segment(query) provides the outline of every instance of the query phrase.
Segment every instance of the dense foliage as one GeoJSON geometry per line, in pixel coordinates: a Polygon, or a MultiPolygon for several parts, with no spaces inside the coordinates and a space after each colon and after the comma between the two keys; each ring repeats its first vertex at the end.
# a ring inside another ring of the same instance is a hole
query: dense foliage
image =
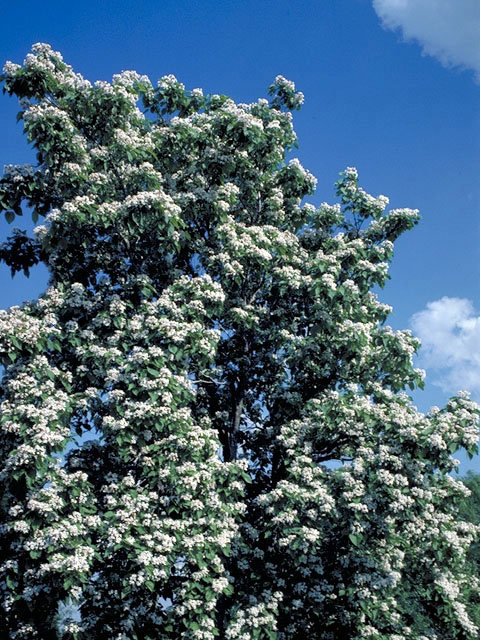
{"type": "Polygon", "coordinates": [[[164,76],[155,88],[146,77],[128,71],[92,86],[46,45],[37,44],[22,65],[6,63],[3,78],[5,91],[20,98],[20,118],[37,155],[37,166],[7,166],[0,184],[0,205],[10,222],[27,206],[45,221],[31,238],[18,229],[2,247],[1,258],[16,272],[42,261],[50,268],[50,287],[38,300],[0,313],[0,353],[4,371],[0,392],[1,527],[0,590],[6,632],[9,639],[156,640],[352,639],[465,639],[478,637],[470,593],[479,587],[465,560],[477,527],[457,519],[457,506],[468,490],[450,475],[457,462],[450,456],[461,446],[473,455],[478,439],[478,407],[463,393],[423,416],[403,390],[421,385],[421,372],[412,367],[412,356],[420,344],[408,331],[394,331],[384,324],[391,308],[378,301],[371,288],[384,285],[395,239],[419,220],[416,210],[387,210],[388,198],[370,196],[359,186],[357,172],[349,167],[337,182],[338,205],[303,203],[315,190],[315,178],[295,159],[285,161],[296,142],[290,115],[304,100],[293,84],[279,75],[269,89],[270,99],[239,105],[227,97],[188,90],[172,76],[164,76]],[[56,628],[57,612],[66,602],[78,607],[79,617],[56,628]]]}
{"type": "MultiPolygon", "coordinates": [[[[461,479],[470,491],[470,495],[464,497],[460,502],[458,512],[458,518],[480,527],[480,474],[470,471],[461,479]]],[[[473,585],[476,585],[476,580],[480,575],[480,541],[478,535],[471,545],[468,551],[467,558],[470,563],[470,570],[473,577],[473,585]]],[[[474,622],[480,629],[480,591],[474,587],[471,592],[471,601],[477,603],[472,609],[474,622]]]]}
{"type": "MultiPolygon", "coordinates": [[[[472,523],[476,525],[480,525],[480,473],[469,471],[462,480],[471,492],[469,496],[465,496],[459,505],[459,515],[461,519],[472,523]]],[[[475,540],[470,549],[469,554],[472,561],[476,566],[476,573],[480,575],[480,542],[475,540]]]]}

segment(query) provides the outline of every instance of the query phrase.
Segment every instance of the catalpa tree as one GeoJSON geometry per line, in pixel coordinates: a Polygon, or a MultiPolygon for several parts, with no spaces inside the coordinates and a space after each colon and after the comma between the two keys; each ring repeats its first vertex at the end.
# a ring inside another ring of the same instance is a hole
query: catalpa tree
{"type": "Polygon", "coordinates": [[[6,63],[3,78],[5,91],[20,98],[20,119],[38,160],[35,166],[7,166],[0,184],[0,204],[9,222],[22,214],[22,206],[44,219],[32,239],[19,229],[2,245],[1,256],[14,273],[42,261],[50,271],[49,289],[38,299],[0,314],[1,384],[1,534],[0,583],[4,636],[12,640],[165,640],[442,639],[478,638],[474,617],[478,584],[465,558],[478,527],[458,520],[456,507],[468,490],[450,475],[457,462],[450,456],[461,446],[473,455],[478,437],[478,408],[463,393],[425,415],[417,411],[404,389],[421,386],[422,376],[411,364],[419,342],[407,331],[394,331],[384,323],[391,309],[378,301],[371,288],[384,285],[395,239],[419,220],[416,210],[387,210],[388,198],[371,196],[359,186],[356,170],[347,167],[337,183],[338,205],[304,203],[314,193],[315,178],[286,153],[296,145],[291,114],[304,100],[293,84],[279,75],[269,89],[269,98],[242,105],[227,97],[188,90],[172,76],[164,76],[155,88],[145,76],[129,71],[93,85],[74,72],[50,46],[37,43],[22,65],[6,63]],[[73,605],[76,615],[58,625],[58,610],[73,605]]]}

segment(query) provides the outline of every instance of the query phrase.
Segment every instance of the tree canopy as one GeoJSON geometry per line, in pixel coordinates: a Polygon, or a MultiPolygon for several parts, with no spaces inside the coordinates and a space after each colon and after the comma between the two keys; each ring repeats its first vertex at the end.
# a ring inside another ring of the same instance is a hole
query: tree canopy
{"type": "Polygon", "coordinates": [[[386,196],[373,197],[360,187],[356,170],[347,167],[336,184],[337,204],[310,204],[317,181],[295,158],[286,160],[296,143],[291,114],[304,100],[292,82],[279,75],[268,89],[269,98],[241,105],[226,96],[188,90],[173,76],[163,76],[156,87],[145,77],[129,70],[92,86],[46,44],[36,44],[22,65],[7,62],[2,78],[6,92],[21,99],[19,118],[36,153],[36,166],[7,166],[0,182],[0,206],[10,222],[29,209],[35,221],[45,218],[32,237],[17,229],[2,246],[0,256],[15,274],[41,261],[50,269],[49,288],[39,299],[0,313],[0,355],[4,370],[0,390],[1,525],[0,592],[7,637],[13,640],[179,640],[428,639],[445,640],[478,638],[472,593],[480,585],[465,557],[478,528],[457,518],[458,503],[469,491],[449,474],[457,466],[452,454],[460,447],[476,453],[479,409],[463,392],[424,416],[404,390],[422,386],[422,373],[411,364],[419,343],[408,331],[393,331],[385,322],[391,310],[371,290],[384,285],[395,239],[419,221],[417,210],[389,209],[386,196]],[[55,625],[60,604],[76,605],[79,619],[55,625]]]}

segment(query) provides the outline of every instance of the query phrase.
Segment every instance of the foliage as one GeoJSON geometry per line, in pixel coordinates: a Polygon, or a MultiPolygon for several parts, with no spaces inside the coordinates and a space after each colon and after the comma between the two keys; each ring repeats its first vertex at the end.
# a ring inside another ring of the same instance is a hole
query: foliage
{"type": "MultiPolygon", "coordinates": [[[[458,506],[458,518],[480,527],[480,473],[476,473],[470,470],[462,479],[463,482],[470,491],[470,495],[466,495],[460,502],[458,506]]],[[[480,574],[480,544],[478,536],[472,543],[468,551],[467,557],[470,563],[473,580],[472,581],[470,599],[478,605],[473,609],[473,619],[476,625],[480,627],[480,595],[476,583],[476,579],[480,574]]]]}
{"type": "Polygon", "coordinates": [[[57,638],[54,622],[59,608],[76,604],[81,617],[60,626],[63,640],[243,639],[476,639],[469,593],[479,581],[470,574],[465,557],[477,527],[457,520],[458,503],[468,490],[449,475],[457,462],[450,456],[460,447],[476,452],[479,408],[462,393],[423,416],[403,390],[422,385],[422,374],[411,365],[419,342],[407,331],[394,331],[384,323],[390,311],[370,290],[384,284],[395,238],[418,222],[418,212],[406,209],[387,210],[388,198],[370,196],[358,184],[357,171],[349,167],[337,182],[338,205],[302,203],[314,193],[315,179],[295,158],[287,162],[286,155],[296,144],[290,113],[304,101],[292,83],[279,76],[269,89],[270,99],[239,105],[227,97],[188,90],[172,76],[164,76],[154,88],[147,78],[128,71],[91,86],[46,45],[37,44],[22,66],[7,62],[3,78],[5,91],[20,98],[25,132],[37,155],[37,166],[9,167],[0,183],[0,205],[10,221],[30,206],[34,217],[47,216],[31,240],[18,233],[2,247],[2,255],[14,271],[42,259],[50,270],[50,285],[43,297],[0,314],[0,359],[5,368],[0,393],[1,524],[0,581],[5,625],[9,639],[57,638]],[[29,249],[22,254],[14,247],[19,237],[29,249]]]}
{"type": "MultiPolygon", "coordinates": [[[[476,525],[480,525],[480,473],[469,471],[466,476],[461,479],[471,492],[469,496],[465,496],[461,501],[459,505],[459,515],[461,519],[476,525]]],[[[475,540],[470,550],[470,558],[476,563],[478,573],[480,573],[480,543],[475,540]]]]}

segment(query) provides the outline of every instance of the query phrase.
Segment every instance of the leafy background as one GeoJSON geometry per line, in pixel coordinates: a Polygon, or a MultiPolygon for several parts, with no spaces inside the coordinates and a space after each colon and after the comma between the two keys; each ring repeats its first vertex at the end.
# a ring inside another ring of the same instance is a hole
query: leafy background
{"type": "MultiPolygon", "coordinates": [[[[155,79],[172,72],[189,88],[202,87],[206,92],[230,94],[235,100],[248,102],[266,94],[266,88],[278,73],[292,79],[307,97],[303,110],[294,117],[301,148],[297,152],[302,163],[319,179],[313,203],[333,202],[333,183],[344,166],[357,166],[362,184],[372,193],[389,195],[392,207],[419,207],[423,222],[399,241],[391,273],[392,277],[380,298],[395,308],[390,321],[394,328],[413,327],[425,340],[418,364],[427,368],[426,390],[414,396],[417,404],[424,411],[432,404],[443,405],[448,396],[463,386],[480,401],[480,263],[479,110],[478,59],[468,48],[470,35],[480,23],[480,8],[476,2],[446,0],[432,22],[435,1],[395,3],[389,0],[299,0],[293,4],[284,0],[163,0],[86,2],[69,4],[47,0],[39,5],[10,4],[2,11],[3,31],[0,59],[21,62],[34,41],[49,42],[75,69],[91,80],[107,79],[123,69],[134,69],[155,79]]],[[[33,157],[15,120],[17,105],[5,96],[0,102],[0,165],[27,162],[33,157]]],[[[37,296],[46,287],[47,273],[43,267],[35,267],[29,280],[19,273],[12,282],[8,269],[2,264],[0,305],[6,307],[37,296]]],[[[461,472],[480,469],[479,460],[462,457],[461,472]]],[[[12,229],[3,218],[0,222],[0,239],[4,239],[12,229]]],[[[25,217],[23,228],[30,229],[33,224],[25,217]]]]}

